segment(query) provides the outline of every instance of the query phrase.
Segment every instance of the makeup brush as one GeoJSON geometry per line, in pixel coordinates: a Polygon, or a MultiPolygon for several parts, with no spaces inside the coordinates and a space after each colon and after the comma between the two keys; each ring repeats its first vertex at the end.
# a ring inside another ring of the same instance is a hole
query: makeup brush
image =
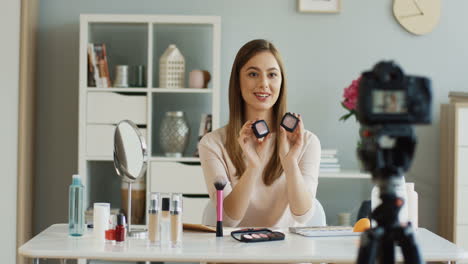
{"type": "Polygon", "coordinates": [[[226,184],[226,182],[224,181],[215,181],[214,185],[217,191],[217,217],[216,236],[218,237],[222,237],[223,235],[223,226],[222,222],[223,208],[223,191],[226,184]]]}

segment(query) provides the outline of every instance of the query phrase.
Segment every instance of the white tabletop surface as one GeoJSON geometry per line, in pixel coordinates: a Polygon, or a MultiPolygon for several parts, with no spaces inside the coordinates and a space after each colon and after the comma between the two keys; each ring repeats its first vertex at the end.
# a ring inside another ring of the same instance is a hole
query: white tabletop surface
{"type": "MultiPolygon", "coordinates": [[[[240,243],[229,236],[231,229],[225,229],[225,236],[221,238],[216,238],[214,233],[200,233],[184,232],[182,248],[162,248],[148,246],[145,240],[128,239],[122,246],[96,242],[91,232],[81,237],[68,237],[66,224],[55,224],[42,232],[19,248],[19,254],[30,258],[89,259],[114,260],[145,261],[216,262],[262,262],[275,263],[298,262],[332,262],[336,263],[345,262],[356,262],[359,243],[359,237],[306,237],[286,232],[286,239],[282,241],[251,243],[240,243]]],[[[468,255],[461,248],[425,229],[419,228],[415,233],[425,261],[451,261],[468,260],[468,255]]],[[[397,260],[403,260],[398,249],[397,260]]]]}

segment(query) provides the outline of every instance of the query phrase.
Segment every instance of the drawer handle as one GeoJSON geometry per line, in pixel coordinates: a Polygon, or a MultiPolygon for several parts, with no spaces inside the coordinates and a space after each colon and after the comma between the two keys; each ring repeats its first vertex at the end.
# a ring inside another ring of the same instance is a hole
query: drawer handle
{"type": "Polygon", "coordinates": [[[183,194],[183,197],[190,198],[209,198],[209,195],[207,194],[183,194]]]}
{"type": "Polygon", "coordinates": [[[201,162],[197,161],[193,161],[195,162],[177,162],[185,165],[194,166],[200,166],[201,164],[201,162]]]}

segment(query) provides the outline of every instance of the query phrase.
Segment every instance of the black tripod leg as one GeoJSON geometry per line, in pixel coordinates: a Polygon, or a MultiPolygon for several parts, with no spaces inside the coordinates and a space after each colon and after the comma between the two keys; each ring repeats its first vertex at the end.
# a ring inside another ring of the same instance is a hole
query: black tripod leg
{"type": "Polygon", "coordinates": [[[397,238],[399,244],[402,250],[403,256],[404,256],[405,264],[422,264],[424,263],[418,246],[416,242],[412,226],[409,225],[405,227],[401,227],[398,232],[400,234],[397,238]]]}
{"type": "Polygon", "coordinates": [[[389,232],[386,232],[383,236],[381,240],[381,243],[378,249],[378,256],[379,264],[394,264],[395,262],[395,243],[392,236],[389,232]]]}
{"type": "Polygon", "coordinates": [[[379,245],[380,238],[383,234],[383,229],[378,227],[376,228],[370,229],[362,233],[360,240],[360,246],[358,254],[357,264],[374,264],[376,259],[377,249],[379,245]]]}

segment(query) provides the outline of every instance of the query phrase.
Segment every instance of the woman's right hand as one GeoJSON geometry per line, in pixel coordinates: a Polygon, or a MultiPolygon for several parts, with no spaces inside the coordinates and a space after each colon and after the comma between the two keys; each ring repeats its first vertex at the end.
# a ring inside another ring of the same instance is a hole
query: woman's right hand
{"type": "Polygon", "coordinates": [[[239,133],[238,142],[247,160],[247,166],[256,167],[264,167],[268,161],[270,150],[270,146],[269,142],[271,139],[271,133],[266,136],[266,137],[259,139],[256,137],[252,130],[252,124],[258,120],[249,120],[244,124],[239,133]]]}

